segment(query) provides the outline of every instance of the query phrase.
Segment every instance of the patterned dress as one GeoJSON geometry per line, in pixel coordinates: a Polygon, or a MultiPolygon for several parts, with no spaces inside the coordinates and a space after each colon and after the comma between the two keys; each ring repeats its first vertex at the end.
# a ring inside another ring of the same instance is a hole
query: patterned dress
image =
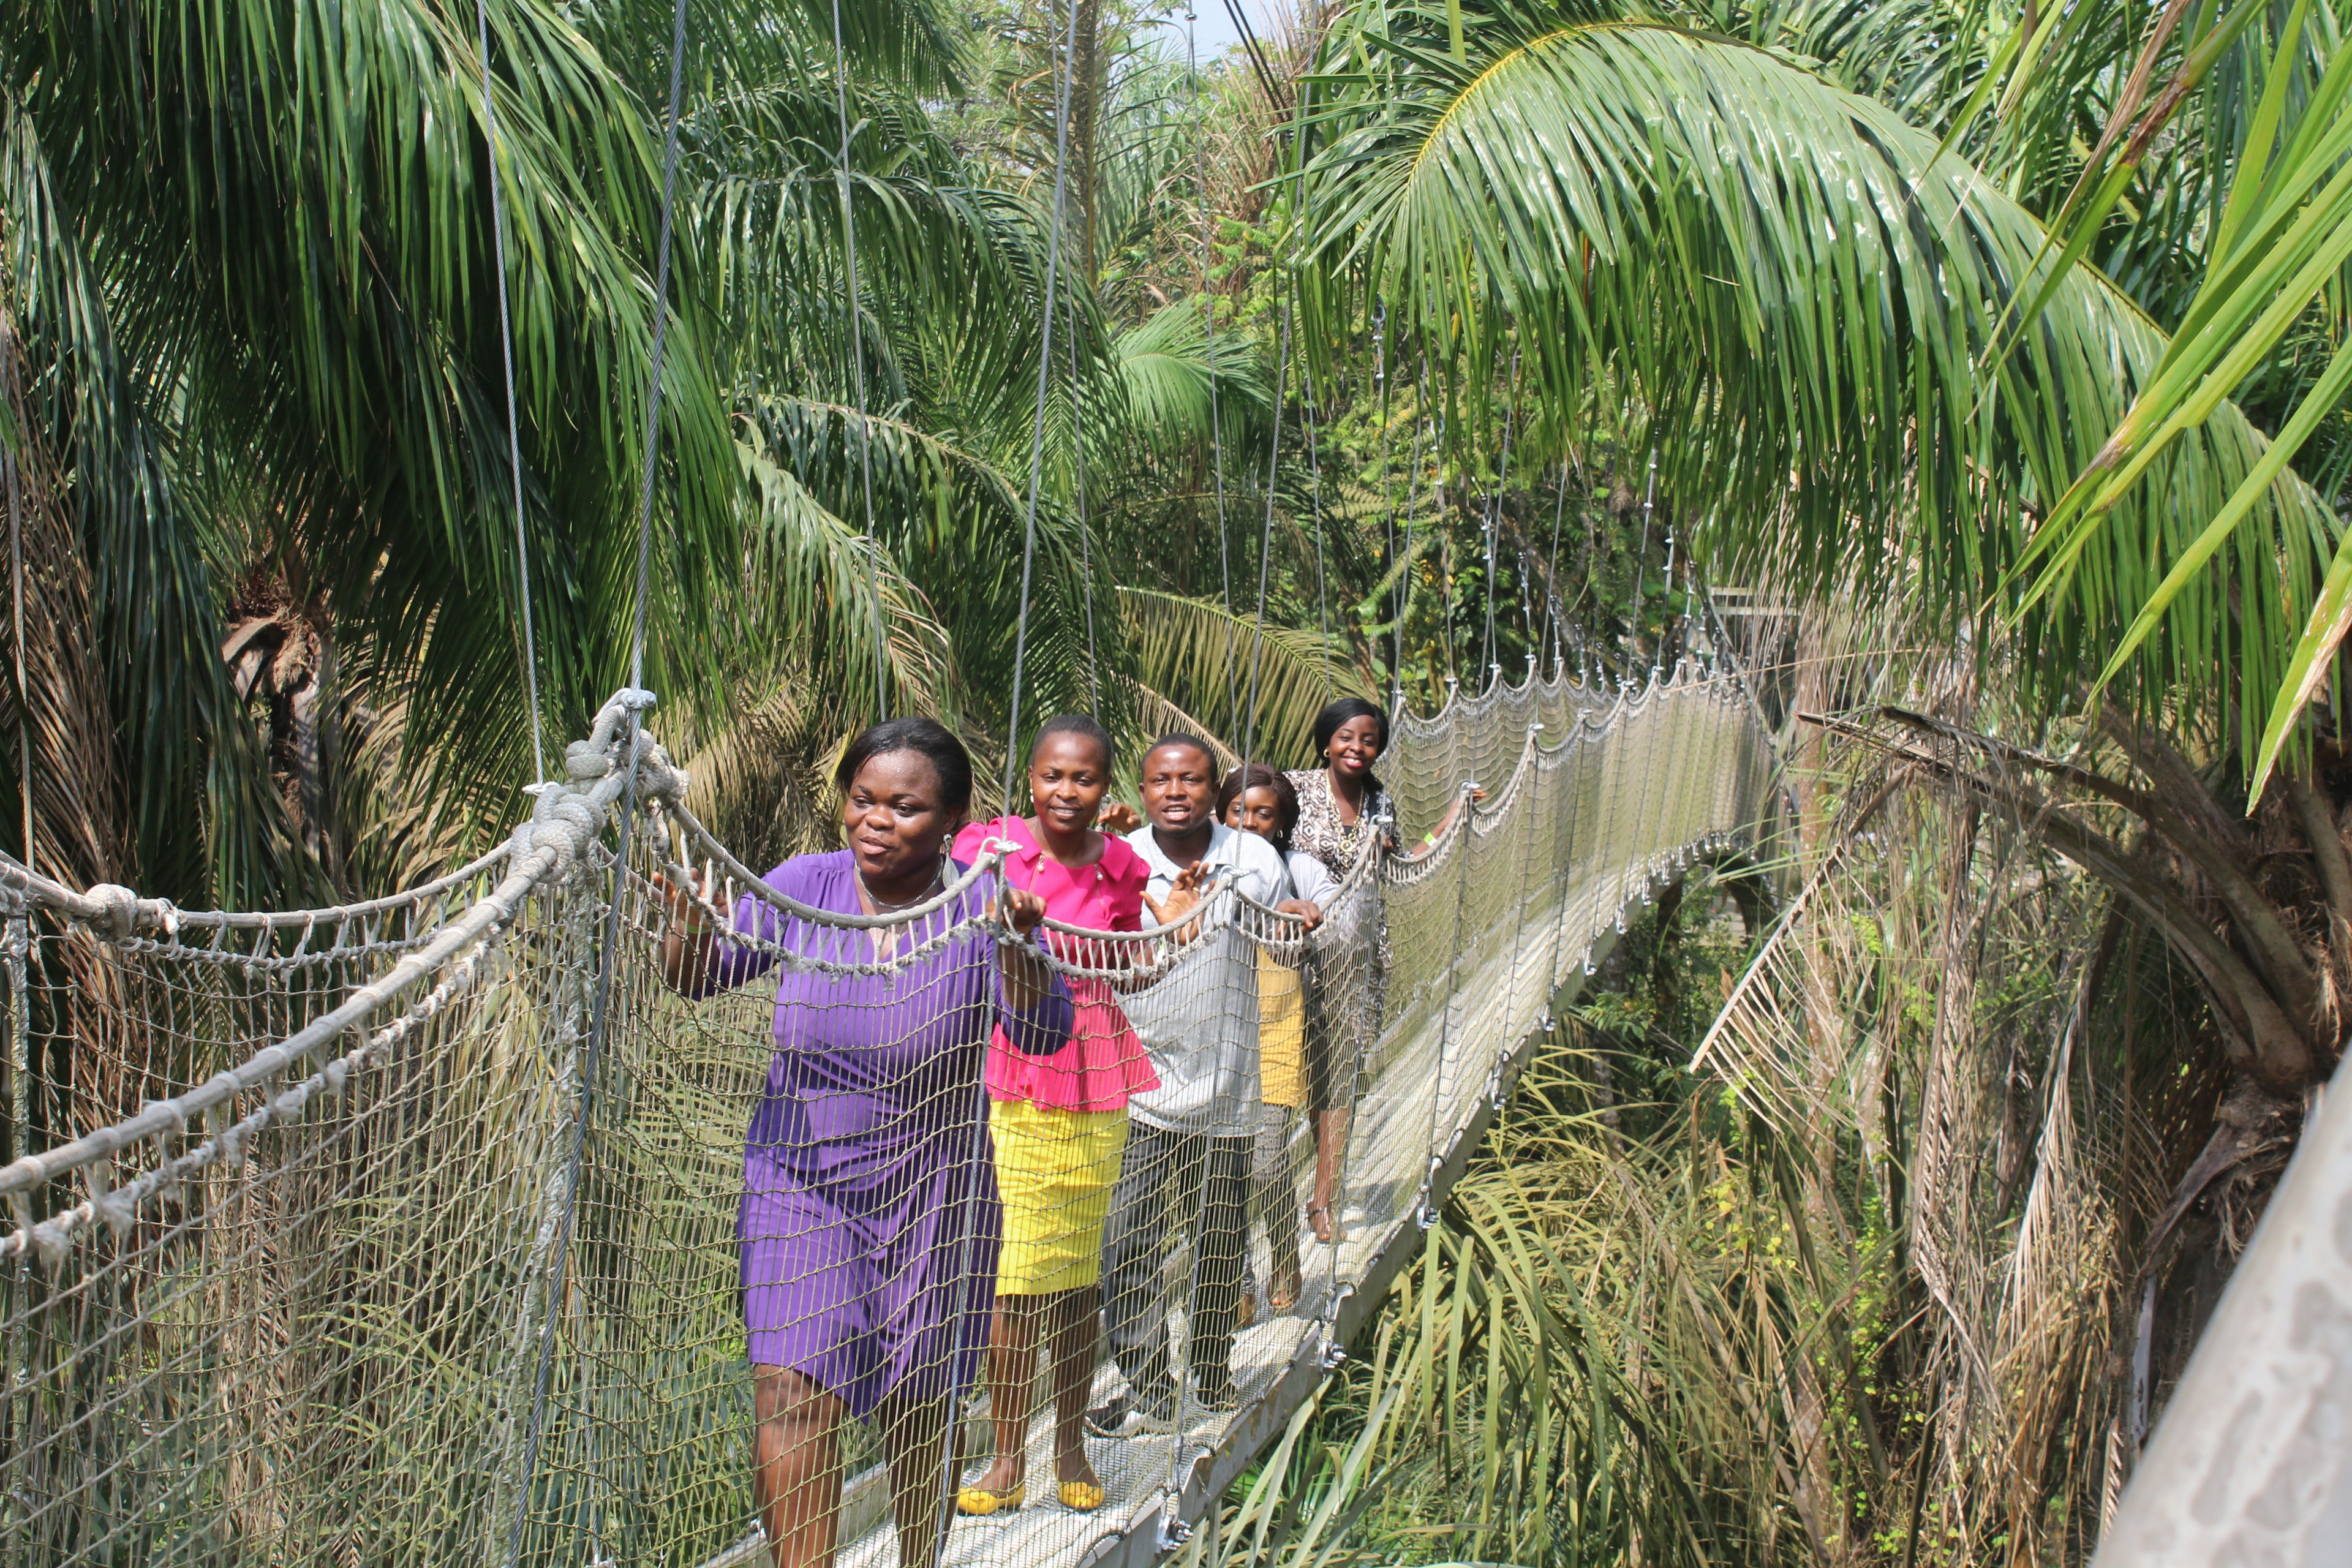
{"type": "MultiPolygon", "coordinates": [[[[1375,776],[1369,779],[1361,807],[1354,824],[1344,822],[1326,769],[1289,771],[1286,775],[1297,795],[1300,810],[1289,847],[1320,860],[1335,879],[1343,879],[1356,861],[1364,837],[1377,819],[1394,817],[1391,798],[1375,776]]],[[[1395,847],[1392,825],[1389,847],[1395,847]]]]}
{"type": "MultiPolygon", "coordinates": [[[[1357,897],[1355,919],[1328,910],[1309,958],[1320,973],[1307,986],[1309,1004],[1306,1056],[1309,1110],[1347,1108],[1355,1099],[1361,1064],[1378,1041],[1383,1014],[1386,974],[1390,967],[1389,937],[1377,879],[1357,897]],[[1361,988],[1332,994],[1350,957],[1365,967],[1361,988]],[[1369,944],[1359,940],[1362,919],[1376,922],[1377,939],[1369,944]]],[[[1291,837],[1291,850],[1319,861],[1336,879],[1344,879],[1360,854],[1365,837],[1385,819],[1388,848],[1395,850],[1392,802],[1376,777],[1370,779],[1355,822],[1344,822],[1326,769],[1288,771],[1286,776],[1297,794],[1301,810],[1291,837]]]]}

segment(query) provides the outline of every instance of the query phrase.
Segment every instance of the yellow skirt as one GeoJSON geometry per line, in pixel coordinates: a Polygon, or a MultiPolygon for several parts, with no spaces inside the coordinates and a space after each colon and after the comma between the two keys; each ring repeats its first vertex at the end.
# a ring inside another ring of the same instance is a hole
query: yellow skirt
{"type": "Polygon", "coordinates": [[[1003,1217],[1003,1241],[998,1262],[996,1293],[1001,1296],[1043,1295],[1093,1286],[1099,1278],[1103,1226],[1129,1131],[1127,1110],[1083,1111],[1040,1106],[1028,1100],[991,1100],[990,1120],[1003,1217]]]}
{"type": "Polygon", "coordinates": [[[1260,1013],[1260,1060],[1261,1099],[1264,1103],[1294,1108],[1301,1104],[1305,1093],[1302,1080],[1305,1026],[1302,984],[1298,972],[1280,964],[1262,948],[1256,955],[1260,1013]]]}

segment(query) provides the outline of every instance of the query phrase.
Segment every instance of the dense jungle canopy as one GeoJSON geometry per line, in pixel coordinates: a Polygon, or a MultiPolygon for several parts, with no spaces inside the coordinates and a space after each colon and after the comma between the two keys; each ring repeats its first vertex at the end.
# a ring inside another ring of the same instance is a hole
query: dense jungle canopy
{"type": "Polygon", "coordinates": [[[1091,708],[1127,740],[1180,725],[1300,765],[1313,710],[1337,692],[1426,707],[1542,664],[1632,680],[1698,647],[1750,660],[1790,758],[1791,910],[1766,965],[1715,883],[1676,895],[1634,934],[1494,1146],[1370,1352],[1233,1501],[1235,1551],[1570,1562],[2081,1561],[2343,1038],[2352,951],[2342,637],[2352,614],[2352,158],[2344,1],[1471,0],[1302,5],[1234,49],[1200,49],[1181,11],[1118,1],[688,0],[683,56],[666,4],[16,2],[0,43],[0,424],[16,605],[0,731],[1,844],[53,877],[227,906],[293,902],[414,884],[495,838],[630,665],[642,500],[651,506],[645,679],[709,822],[753,860],[824,842],[828,761],[881,712],[931,711],[1002,757],[1034,515],[1023,713],[1091,708]],[[1774,998],[1811,997],[1802,1109],[1777,1119],[1685,1068],[1702,1042],[1790,1027],[1774,998]],[[669,269],[659,252],[671,73],[680,84],[669,269]]]}

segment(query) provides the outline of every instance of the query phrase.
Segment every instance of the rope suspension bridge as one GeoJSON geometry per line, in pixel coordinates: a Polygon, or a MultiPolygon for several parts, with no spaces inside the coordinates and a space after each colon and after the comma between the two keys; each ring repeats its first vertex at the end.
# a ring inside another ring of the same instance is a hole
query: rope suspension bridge
{"type": "MultiPolygon", "coordinates": [[[[624,691],[499,850],[404,895],[333,909],[265,913],[184,911],[119,888],[66,889],[10,864],[0,871],[12,1121],[37,1146],[0,1172],[12,1224],[0,1240],[7,1381],[0,1467],[0,1552],[24,1563],[275,1562],[717,1563],[766,1560],[754,1495],[754,1400],[737,1268],[746,1135],[781,1053],[763,985],[702,999],[662,982],[661,944],[680,914],[660,883],[708,889],[701,912],[730,930],[721,963],[780,967],[856,1008],[923,984],[956,942],[1013,940],[981,895],[1003,884],[994,850],[918,908],[864,920],[806,906],[767,887],[686,810],[683,774],[635,718],[649,698],[624,691]]],[[[1771,783],[1767,742],[1734,679],[1691,665],[1637,691],[1535,679],[1400,722],[1387,765],[1403,842],[1446,820],[1415,855],[1368,844],[1316,927],[1232,894],[1210,897],[1196,937],[1056,930],[1033,951],[1069,986],[1115,975],[1130,997],[1184,982],[1219,941],[1243,942],[1307,990],[1306,1017],[1347,1047],[1349,1126],[1329,1242],[1308,1241],[1300,1300],[1234,1334],[1229,1401],[1185,1396],[1172,1431],[1092,1443],[1108,1499],[1092,1513],[1046,1506],[952,1523],[922,1556],[950,1563],[1076,1563],[1176,1543],[1328,1367],[1438,1205],[1556,995],[1663,881],[1748,841],[1771,783]]],[[[840,1562],[890,1563],[908,1547],[879,1450],[860,1426],[841,1440],[840,1562]]],[[[1233,1281],[1202,1266],[1199,1216],[1181,1213],[1143,1309],[1174,1327],[1227,1310],[1233,1281]]],[[[952,1148],[987,1151],[976,1084],[925,1083],[919,1060],[893,1083],[952,1148]]],[[[1315,1154],[1296,1118],[1284,1147],[1295,1184],[1315,1154]]],[[[957,1356],[976,1355],[986,1312],[959,1317],[957,1356]]],[[[985,1302],[984,1247],[966,1247],[964,1287],[985,1302]]],[[[1051,1462],[1044,1415],[1032,1431],[1031,1473],[1051,1462]]],[[[1249,1266],[1265,1281],[1277,1263],[1261,1237],[1249,1266]]]]}

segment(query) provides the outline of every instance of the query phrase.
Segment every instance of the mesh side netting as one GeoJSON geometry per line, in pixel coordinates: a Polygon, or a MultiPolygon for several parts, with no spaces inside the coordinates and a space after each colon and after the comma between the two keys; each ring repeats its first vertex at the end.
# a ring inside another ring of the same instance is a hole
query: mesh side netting
{"type": "Polygon", "coordinates": [[[1631,903],[1697,857],[1736,843],[1762,810],[1770,758],[1733,683],[1689,672],[1636,693],[1530,682],[1402,723],[1383,765],[1406,854],[1367,848],[1309,931],[1225,883],[1170,932],[1046,931],[1038,946],[1009,945],[989,906],[1003,876],[993,852],[912,913],[857,921],[816,858],[761,881],[684,816],[668,762],[612,707],[509,847],[443,883],[375,906],[266,918],[185,914],[110,889],[79,896],[0,868],[9,1030],[0,1450],[0,1561],[28,1563],[243,1562],[752,1563],[836,1546],[841,1563],[1070,1563],[1171,1500],[1287,1368],[1323,1351],[1340,1301],[1429,1204],[1435,1163],[1496,1090],[1507,1057],[1631,903]],[[982,1091],[991,1030],[1018,1057],[1113,1043],[1133,1023],[1137,1050],[1202,1053],[1203,1095],[1182,1113],[1015,1107],[982,1091]],[[1058,1493],[1054,1374],[1068,1334],[1085,1405],[1124,1402],[1139,1418],[1081,1445],[1105,1495],[1090,1512],[1058,1493]],[[962,1514],[957,1491],[979,1484],[1004,1433],[1025,1458],[1025,1506],[962,1514]],[[1025,1397],[989,1350],[993,1315],[1030,1325],[1034,1376],[1025,1397]],[[641,811],[619,866],[612,817],[634,792],[641,811]]]}

